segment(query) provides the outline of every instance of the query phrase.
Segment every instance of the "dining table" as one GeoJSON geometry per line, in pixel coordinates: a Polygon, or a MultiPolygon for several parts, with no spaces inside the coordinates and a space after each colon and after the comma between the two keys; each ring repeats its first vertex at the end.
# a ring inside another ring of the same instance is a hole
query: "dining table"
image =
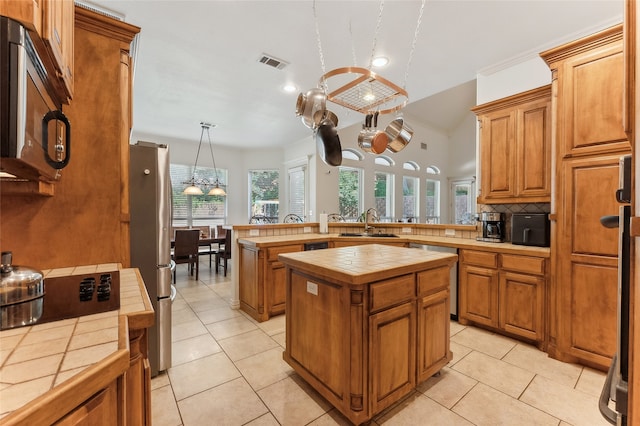
{"type": "MultiPolygon", "coordinates": [[[[224,235],[219,237],[208,237],[200,238],[198,242],[199,247],[208,247],[208,250],[200,250],[198,255],[209,255],[210,258],[209,265],[211,269],[212,259],[212,255],[215,254],[214,247],[212,246],[217,245],[218,250],[220,249],[220,245],[225,243],[225,239],[224,235]]],[[[171,248],[175,248],[175,239],[171,239],[171,248]]]]}

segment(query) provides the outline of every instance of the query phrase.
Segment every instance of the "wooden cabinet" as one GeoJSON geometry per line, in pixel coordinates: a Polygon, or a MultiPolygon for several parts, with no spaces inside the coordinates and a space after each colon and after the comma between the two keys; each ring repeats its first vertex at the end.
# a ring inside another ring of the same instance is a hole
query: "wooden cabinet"
{"type": "Polygon", "coordinates": [[[63,265],[112,263],[117,262],[129,266],[129,139],[132,120],[131,113],[131,58],[129,54],[132,40],[140,29],[132,25],[77,7],[75,13],[75,64],[84,71],[74,78],[75,95],[72,104],[64,106],[63,111],[72,124],[72,157],[60,180],[55,186],[55,196],[49,197],[8,194],[13,183],[4,181],[0,189],[0,225],[4,240],[10,241],[14,256],[26,264],[35,264],[42,268],[54,268],[63,265]],[[50,245],[41,243],[43,235],[50,241],[65,242],[52,251],[50,245]],[[96,122],[102,131],[96,131],[96,122]]]}
{"type": "Polygon", "coordinates": [[[553,130],[556,143],[555,198],[552,204],[552,248],[554,268],[550,292],[551,312],[549,354],[564,361],[578,362],[606,370],[616,349],[617,275],[618,230],[604,228],[599,221],[601,216],[618,214],[619,206],[615,198],[615,192],[619,185],[618,158],[631,150],[623,127],[624,69],[622,25],[618,25],[540,54],[551,68],[554,99],[552,107],[556,118],[553,130]]]}
{"type": "Polygon", "coordinates": [[[378,312],[369,317],[369,348],[371,391],[371,412],[377,413],[389,406],[411,391],[416,386],[416,376],[415,372],[416,364],[416,316],[415,303],[410,302],[378,312]]]}
{"type": "Polygon", "coordinates": [[[478,106],[472,109],[478,117],[480,129],[480,167],[481,185],[478,202],[484,204],[538,202],[549,202],[551,194],[551,111],[550,107],[551,97],[551,86],[547,85],[536,89],[478,106]]]}
{"type": "Polygon", "coordinates": [[[260,248],[246,245],[240,245],[239,262],[239,296],[241,309],[258,321],[266,321],[272,316],[281,314],[285,312],[286,286],[286,280],[284,266],[278,259],[278,254],[303,251],[303,243],[260,248]]]}
{"type": "Polygon", "coordinates": [[[417,336],[416,371],[417,383],[423,382],[443,368],[452,358],[452,354],[450,350],[450,291],[449,287],[450,267],[441,267],[426,271],[417,274],[417,336]]]}
{"type": "Polygon", "coordinates": [[[545,292],[547,277],[547,261],[543,258],[511,254],[482,252],[471,250],[460,250],[460,305],[459,320],[464,324],[471,322],[509,333],[537,343],[542,348],[545,343],[545,323],[544,318],[545,292]]]}
{"type": "MultiPolygon", "coordinates": [[[[287,283],[286,310],[287,332],[284,359],[314,388],[354,424],[363,423],[412,392],[416,386],[436,373],[452,359],[449,343],[449,323],[450,319],[449,288],[450,269],[455,258],[436,260],[415,259],[416,266],[409,271],[399,269],[376,281],[383,274],[362,272],[363,279],[356,274],[340,277],[340,273],[319,264],[296,262],[293,267],[285,255],[287,283]]],[[[381,248],[401,250],[380,245],[375,248],[377,254],[381,248]]],[[[356,256],[366,256],[361,250],[356,256]]],[[[343,256],[338,251],[333,256],[343,256]]],[[[396,254],[406,256],[405,252],[396,254]]]]}
{"type": "Polygon", "coordinates": [[[73,80],[74,60],[74,20],[75,8],[73,0],[13,0],[0,3],[0,15],[9,17],[19,22],[29,30],[35,47],[49,75],[50,81],[55,92],[53,95],[62,103],[68,103],[73,96],[74,84],[73,80]]]}
{"type": "Polygon", "coordinates": [[[45,6],[43,10],[43,23],[41,36],[48,49],[55,71],[54,87],[62,101],[66,104],[73,96],[74,45],[74,14],[75,7],[73,0],[44,0],[45,6]]]}
{"type": "MultiPolygon", "coordinates": [[[[60,426],[71,426],[109,424],[114,425],[123,423],[119,418],[118,405],[118,384],[119,380],[115,380],[109,386],[98,392],[73,411],[53,424],[60,426]]],[[[136,424],[134,423],[125,423],[128,424],[136,424]]]]}
{"type": "Polygon", "coordinates": [[[303,250],[303,244],[294,244],[292,245],[267,248],[266,261],[265,283],[266,309],[267,317],[281,314],[285,312],[286,288],[286,280],[284,264],[278,260],[278,255],[282,253],[298,252],[303,250]]]}

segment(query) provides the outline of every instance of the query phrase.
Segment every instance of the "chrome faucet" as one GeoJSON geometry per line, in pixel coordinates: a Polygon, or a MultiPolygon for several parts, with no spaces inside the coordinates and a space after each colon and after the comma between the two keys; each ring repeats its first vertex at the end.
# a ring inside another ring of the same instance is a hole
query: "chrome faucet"
{"type": "Polygon", "coordinates": [[[374,208],[370,208],[366,211],[365,216],[365,234],[371,233],[369,231],[375,228],[371,226],[369,226],[369,222],[377,222],[378,220],[378,213],[376,209],[374,208]]]}

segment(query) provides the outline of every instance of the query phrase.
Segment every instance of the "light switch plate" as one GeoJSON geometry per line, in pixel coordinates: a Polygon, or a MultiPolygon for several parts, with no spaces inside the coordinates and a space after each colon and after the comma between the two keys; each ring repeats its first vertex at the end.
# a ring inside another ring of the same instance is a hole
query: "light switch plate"
{"type": "Polygon", "coordinates": [[[257,229],[250,229],[249,231],[249,235],[252,236],[259,236],[259,230],[257,229]]]}
{"type": "Polygon", "coordinates": [[[445,229],[445,236],[455,236],[455,234],[456,234],[454,229],[445,229]]]}
{"type": "Polygon", "coordinates": [[[412,229],[409,227],[403,227],[402,229],[402,233],[411,233],[412,229]]]}
{"type": "Polygon", "coordinates": [[[312,229],[313,228],[309,227],[306,226],[303,228],[303,232],[306,233],[311,233],[312,229]]]}

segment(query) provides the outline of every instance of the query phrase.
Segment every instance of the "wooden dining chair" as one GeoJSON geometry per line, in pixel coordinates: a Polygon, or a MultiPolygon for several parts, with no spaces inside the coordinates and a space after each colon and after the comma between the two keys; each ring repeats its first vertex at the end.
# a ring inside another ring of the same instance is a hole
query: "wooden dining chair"
{"type": "Polygon", "coordinates": [[[218,269],[221,265],[223,268],[224,275],[226,278],[228,265],[228,260],[231,259],[232,247],[231,232],[227,231],[225,235],[225,242],[224,246],[217,251],[215,256],[216,260],[216,273],[218,273],[218,269]]]}
{"type": "MultiPolygon", "coordinates": [[[[195,277],[197,281],[199,277],[199,249],[200,229],[190,229],[186,230],[175,230],[175,242],[174,251],[172,257],[176,264],[182,264],[187,263],[189,272],[192,276],[195,268],[195,277]]],[[[174,284],[176,281],[176,271],[174,268],[174,284]]]]}

